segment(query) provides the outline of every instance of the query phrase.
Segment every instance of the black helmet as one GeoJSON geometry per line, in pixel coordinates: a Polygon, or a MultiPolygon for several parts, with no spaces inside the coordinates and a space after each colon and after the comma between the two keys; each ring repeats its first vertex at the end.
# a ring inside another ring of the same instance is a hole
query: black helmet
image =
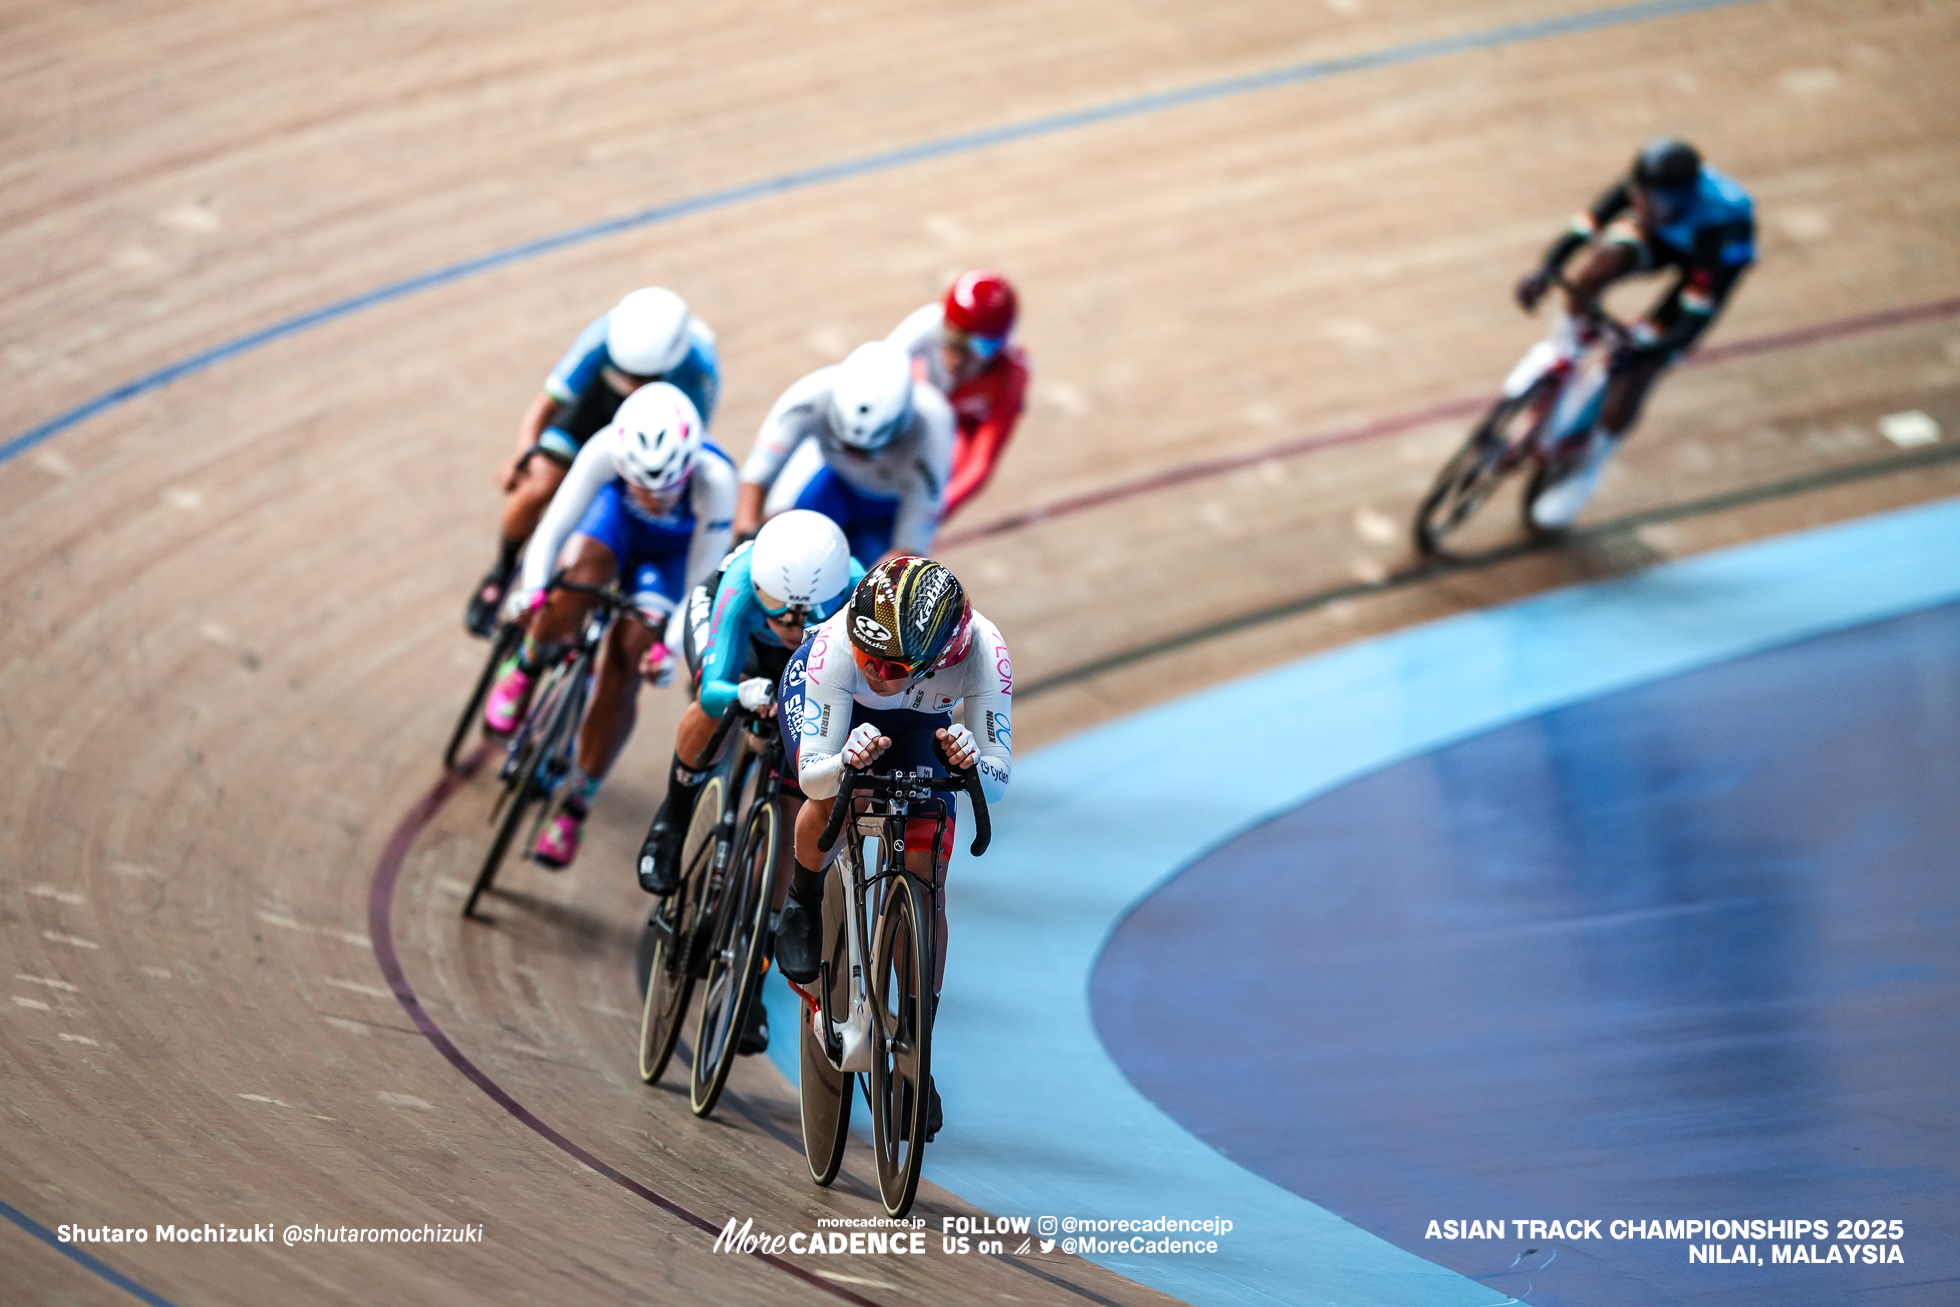
{"type": "Polygon", "coordinates": [[[1631,177],[1634,184],[1646,191],[1680,191],[1694,187],[1700,178],[1701,159],[1697,151],[1685,141],[1661,136],[1650,141],[1640,150],[1633,163],[1631,177]]]}

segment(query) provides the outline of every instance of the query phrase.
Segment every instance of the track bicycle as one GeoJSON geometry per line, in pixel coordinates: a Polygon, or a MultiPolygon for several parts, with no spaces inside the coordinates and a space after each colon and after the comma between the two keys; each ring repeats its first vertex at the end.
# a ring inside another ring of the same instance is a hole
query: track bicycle
{"type": "Polygon", "coordinates": [[[597,602],[580,627],[580,634],[540,676],[523,719],[509,739],[499,775],[502,789],[488,819],[499,827],[463,908],[463,916],[472,917],[480,897],[489,889],[513,841],[529,822],[523,838],[527,846],[534,842],[561,787],[572,771],[578,732],[592,688],[598,655],[606,634],[620,614],[636,612],[632,600],[615,584],[597,588],[555,578],[546,590],[564,590],[592,596],[597,602]]]}
{"type": "Polygon", "coordinates": [[[749,1011],[758,998],[766,960],[779,857],[786,834],[778,801],[782,792],[784,751],[776,720],[731,705],[706,750],[716,760],[702,786],[680,851],[681,871],[676,890],[658,901],[646,925],[652,944],[640,1034],[638,1068],[643,1082],[656,1083],[670,1061],[697,982],[702,988],[690,1073],[690,1105],[696,1116],[710,1115],[725,1085],[749,1011]]]}
{"type": "MultiPolygon", "coordinates": [[[[1522,515],[1527,531],[1544,534],[1532,521],[1531,509],[1539,496],[1566,475],[1584,450],[1583,435],[1594,427],[1611,376],[1611,353],[1632,339],[1629,329],[1588,297],[1574,313],[1561,314],[1547,338],[1533,345],[1507,377],[1500,396],[1441,471],[1417,511],[1413,527],[1414,545],[1424,557],[1441,553],[1443,541],[1470,519],[1509,475],[1528,462],[1532,467],[1522,498],[1522,515]]],[[[1570,291],[1570,283],[1561,278],[1553,284],[1570,291]]]]}
{"type": "Polygon", "coordinates": [[[850,1120],[854,1080],[861,1080],[869,1104],[881,1199],[889,1216],[903,1217],[912,1207],[920,1177],[929,1105],[938,883],[943,879],[944,833],[953,816],[950,794],[965,790],[972,800],[976,829],[970,852],[981,857],[991,841],[990,819],[976,770],[939,778],[926,772],[861,772],[846,765],[835,805],[818,847],[827,853],[843,830],[847,845],[826,879],[823,918],[825,936],[814,994],[799,985],[809,1018],[800,1022],[800,1103],[806,1160],[815,1183],[828,1187],[841,1166],[850,1120]],[[932,818],[933,870],[926,876],[904,868],[908,821],[932,818]],[[847,823],[859,797],[867,802],[847,823]]]}

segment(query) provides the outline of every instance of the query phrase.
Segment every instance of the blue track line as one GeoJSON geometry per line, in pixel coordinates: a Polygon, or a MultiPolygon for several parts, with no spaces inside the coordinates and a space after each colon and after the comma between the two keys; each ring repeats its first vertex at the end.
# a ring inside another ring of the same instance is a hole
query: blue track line
{"type": "Polygon", "coordinates": [[[0,1214],[36,1238],[107,1281],[153,1307],[177,1307],[172,1302],[130,1279],[95,1257],[60,1239],[53,1232],[1,1200],[0,1214]]]}
{"type": "Polygon", "coordinates": [[[1652,0],[1587,12],[1535,20],[1209,82],[986,129],[808,168],[671,202],[524,243],[443,267],[313,310],[192,355],[104,393],[35,426],[0,447],[0,465],[100,412],[273,342],[377,306],[517,262],[625,232],[784,193],[1010,143],[1238,95],[1319,81],[1345,74],[1748,3],[1756,0],[1652,0]]]}

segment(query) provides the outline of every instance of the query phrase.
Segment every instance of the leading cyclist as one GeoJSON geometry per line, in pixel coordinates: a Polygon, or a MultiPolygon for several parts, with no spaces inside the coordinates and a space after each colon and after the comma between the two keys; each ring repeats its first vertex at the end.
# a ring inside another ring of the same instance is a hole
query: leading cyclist
{"type": "Polygon", "coordinates": [[[1573,253],[1590,242],[1595,247],[1566,292],[1575,311],[1623,276],[1673,267],[1678,275],[1667,292],[1633,328],[1634,338],[1616,354],[1596,427],[1575,450],[1565,474],[1541,493],[1531,508],[1534,525],[1552,531],[1570,525],[1595,491],[1608,459],[1632,428],[1656,379],[1690,349],[1719,313],[1755,256],[1753,203],[1749,194],[1727,176],[1704,164],[1695,148],[1675,138],[1656,138],[1640,150],[1628,177],[1613,186],[1550,247],[1540,268],[1519,282],[1516,298],[1528,312],[1536,307],[1573,253]]]}
{"type": "Polygon", "coordinates": [[[666,683],[677,662],[658,635],[690,584],[711,572],[729,548],[736,473],[728,456],[706,439],[699,413],[685,394],[667,383],[652,383],[627,396],[604,435],[585,444],[548,508],[524,556],[522,574],[507,610],[534,617],[517,655],[490,690],[485,710],[485,727],[503,735],[516,729],[538,673],[552,662],[592,605],[592,597],[567,590],[545,591],[556,568],[563,579],[595,588],[623,577],[640,619],[619,622],[607,633],[564,799],[532,849],[533,859],[556,870],[574,861],[591,802],[634,724],[639,678],[666,683]]]}
{"type": "Polygon", "coordinates": [[[496,481],[507,496],[502,515],[498,559],[474,591],[466,612],[466,626],[476,635],[489,637],[519,555],[584,444],[612,421],[624,398],[652,380],[665,380],[687,395],[705,424],[712,420],[720,386],[715,334],[690,312],[685,300],[669,289],[654,287],[635,290],[586,328],[555,367],[522,418],[515,449],[497,468],[496,481]]]}
{"type": "MultiPolygon", "coordinates": [[[[854,589],[849,607],[821,625],[791,659],[785,673],[780,718],[788,757],[794,760],[805,801],[795,826],[796,870],[776,928],[776,959],[785,976],[802,984],[817,977],[821,950],[824,869],[842,848],[841,841],[827,858],[816,847],[834,806],[844,766],[919,769],[938,775],[977,768],[983,793],[991,805],[1004,797],[1010,776],[1012,668],[1006,644],[993,623],[971,608],[960,582],[943,563],[901,555],[875,566],[854,589]]],[[[948,822],[938,851],[934,898],[936,950],[927,1028],[936,1010],[947,947],[943,875],[952,850],[953,826],[948,822]]],[[[921,818],[908,823],[905,859],[908,870],[933,876],[932,820],[921,818]]],[[[927,1139],[938,1132],[943,1114],[935,1086],[929,1096],[927,1139]]]]}

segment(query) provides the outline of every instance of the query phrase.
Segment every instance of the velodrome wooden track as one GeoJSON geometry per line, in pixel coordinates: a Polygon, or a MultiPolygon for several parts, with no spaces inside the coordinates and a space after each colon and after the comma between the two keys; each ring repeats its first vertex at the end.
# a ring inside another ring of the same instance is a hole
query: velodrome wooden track
{"type": "MultiPolygon", "coordinates": [[[[0,978],[0,1200],[42,1223],[483,1224],[468,1249],[90,1249],[170,1302],[777,1300],[829,1296],[757,1259],[710,1257],[710,1237],[557,1151],[439,1057],[389,993],[369,945],[369,884],[402,815],[437,779],[436,757],[480,648],[460,633],[461,597],[487,560],[496,501],[488,473],[545,370],[584,322],[636,284],[674,285],[721,334],[726,390],[718,431],[739,452],[780,387],[936,294],[959,267],[990,261],[1019,281],[1034,402],[996,483],[957,521],[943,552],[1014,643],[1023,749],[1203,684],[1396,626],[1686,552],[1960,492],[1955,463],[1906,459],[1875,431],[1880,414],[1918,408],[1960,431],[1960,239],[1960,8],[1934,3],[1763,0],[1335,74],[808,185],[543,253],[300,331],[102,411],[0,465],[0,978]],[[1564,548],[1403,581],[1405,516],[1464,423],[1418,415],[1486,393],[1541,326],[1510,307],[1507,290],[1563,219],[1660,129],[1688,134],[1759,197],[1764,257],[1714,338],[1732,345],[1823,324],[1819,339],[1710,362],[1669,382],[1589,518],[1624,523],[1564,548]],[[1003,530],[989,524],[1173,468],[1243,454],[1247,465],[1003,530]],[[1385,433],[1262,461],[1259,450],[1380,420],[1385,433]],[[1853,331],[1855,318],[1932,305],[1910,321],[1853,331]]],[[[1182,87],[1581,11],[1579,0],[910,4],[126,3],[11,6],[0,15],[1,440],[194,353],[403,278],[610,217],[824,164],[1182,87]]],[[[633,1077],[631,948],[643,904],[625,859],[658,795],[674,697],[650,692],[578,868],[557,880],[520,866],[484,926],[458,921],[456,891],[482,851],[487,786],[465,787],[406,854],[392,911],[401,964],[433,1021],[514,1099],[609,1165],[718,1226],[730,1214],[782,1229],[875,1210],[860,1157],[836,1191],[811,1188],[794,1149],[794,1094],[770,1066],[746,1061],[714,1122],[633,1077]]],[[[829,1283],[861,1300],[1150,1302],[1158,1296],[1062,1254],[1016,1260],[930,1257],[829,1283]]],[[[125,1291],[0,1223],[0,1279],[7,1302],[124,1303],[125,1291]]],[[[969,1210],[930,1191],[925,1214],[969,1210]]]]}

